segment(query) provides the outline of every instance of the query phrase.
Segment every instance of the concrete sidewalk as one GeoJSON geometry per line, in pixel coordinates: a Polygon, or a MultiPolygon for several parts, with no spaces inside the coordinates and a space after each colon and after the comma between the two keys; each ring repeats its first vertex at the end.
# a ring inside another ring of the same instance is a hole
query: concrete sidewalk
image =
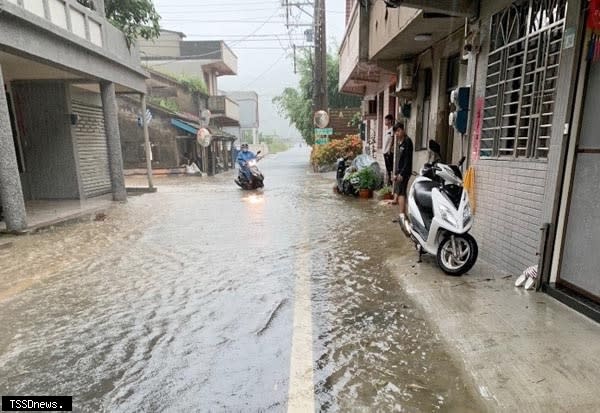
{"type": "Polygon", "coordinates": [[[482,263],[478,263],[471,273],[459,278],[445,276],[437,267],[434,257],[424,257],[423,263],[417,265],[417,255],[410,252],[408,243],[403,258],[391,258],[387,263],[405,289],[429,317],[449,345],[449,349],[472,377],[474,384],[491,411],[522,412],[600,412],[600,325],[544,294],[514,288],[515,277],[497,273],[482,263]]]}

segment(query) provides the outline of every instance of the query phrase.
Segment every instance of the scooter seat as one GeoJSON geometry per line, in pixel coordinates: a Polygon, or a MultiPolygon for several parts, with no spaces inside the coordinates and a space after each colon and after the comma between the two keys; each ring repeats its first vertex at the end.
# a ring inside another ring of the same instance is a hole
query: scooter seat
{"type": "Polygon", "coordinates": [[[424,213],[429,214],[433,212],[432,195],[432,189],[438,186],[437,182],[429,181],[423,181],[414,183],[414,194],[416,203],[420,210],[424,213]]]}

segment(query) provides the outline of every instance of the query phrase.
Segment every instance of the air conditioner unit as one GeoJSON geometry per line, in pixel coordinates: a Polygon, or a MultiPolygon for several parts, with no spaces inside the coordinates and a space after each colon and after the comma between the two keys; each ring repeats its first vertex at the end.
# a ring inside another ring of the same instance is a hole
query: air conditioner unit
{"type": "Polygon", "coordinates": [[[398,69],[398,75],[396,87],[396,93],[412,92],[414,84],[414,63],[410,62],[399,64],[398,69]]]}

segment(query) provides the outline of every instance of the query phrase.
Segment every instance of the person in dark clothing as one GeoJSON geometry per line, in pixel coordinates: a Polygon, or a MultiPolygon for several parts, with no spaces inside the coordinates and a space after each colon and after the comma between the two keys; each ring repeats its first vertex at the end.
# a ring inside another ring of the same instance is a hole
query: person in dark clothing
{"type": "Polygon", "coordinates": [[[398,196],[399,216],[400,220],[404,220],[405,218],[407,199],[407,190],[409,181],[412,174],[413,164],[413,144],[411,139],[406,135],[403,123],[397,122],[393,128],[397,143],[397,159],[394,180],[394,193],[398,196]]]}

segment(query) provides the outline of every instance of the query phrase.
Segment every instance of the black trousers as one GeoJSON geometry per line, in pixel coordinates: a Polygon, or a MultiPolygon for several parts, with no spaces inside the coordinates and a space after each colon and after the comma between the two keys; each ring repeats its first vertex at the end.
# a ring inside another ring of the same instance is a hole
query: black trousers
{"type": "Polygon", "coordinates": [[[388,184],[391,184],[391,177],[393,169],[393,153],[385,153],[384,156],[385,165],[387,174],[387,180],[388,184]]]}

